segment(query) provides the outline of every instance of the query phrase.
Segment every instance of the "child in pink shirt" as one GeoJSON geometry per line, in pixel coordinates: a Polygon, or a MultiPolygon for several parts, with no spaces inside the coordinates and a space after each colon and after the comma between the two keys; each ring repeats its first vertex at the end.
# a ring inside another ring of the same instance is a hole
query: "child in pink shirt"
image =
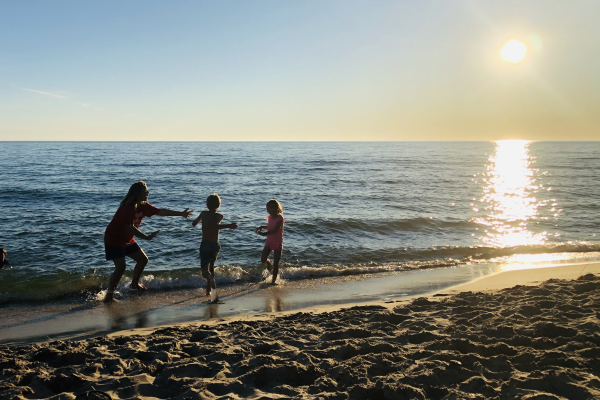
{"type": "Polygon", "coordinates": [[[278,274],[283,245],[283,235],[284,219],[282,215],[283,209],[280,203],[276,200],[272,199],[265,205],[269,214],[267,218],[268,225],[258,227],[255,231],[258,234],[262,236],[266,236],[266,241],[265,246],[262,252],[261,262],[267,264],[267,268],[272,275],[272,284],[275,284],[278,274]],[[273,251],[274,257],[273,263],[268,259],[270,255],[271,251],[273,251]],[[265,232],[261,231],[266,228],[265,232]]]}

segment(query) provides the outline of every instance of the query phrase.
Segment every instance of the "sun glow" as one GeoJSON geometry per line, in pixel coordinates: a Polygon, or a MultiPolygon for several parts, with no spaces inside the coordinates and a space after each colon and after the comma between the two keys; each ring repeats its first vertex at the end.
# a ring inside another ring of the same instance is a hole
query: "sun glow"
{"type": "Polygon", "coordinates": [[[524,43],[517,40],[509,40],[504,46],[501,51],[501,55],[502,59],[508,62],[514,63],[518,63],[522,61],[527,53],[527,48],[524,43]]]}
{"type": "Polygon", "coordinates": [[[538,207],[543,206],[544,202],[539,202],[534,195],[540,190],[535,181],[534,171],[530,166],[532,159],[529,153],[529,141],[521,140],[506,140],[496,142],[496,149],[489,159],[488,163],[483,196],[481,202],[489,204],[485,208],[486,216],[476,220],[477,223],[486,226],[485,235],[481,240],[485,243],[495,246],[503,247],[542,244],[546,241],[546,232],[540,233],[534,233],[527,229],[527,223],[536,219],[538,212],[538,207]]]}

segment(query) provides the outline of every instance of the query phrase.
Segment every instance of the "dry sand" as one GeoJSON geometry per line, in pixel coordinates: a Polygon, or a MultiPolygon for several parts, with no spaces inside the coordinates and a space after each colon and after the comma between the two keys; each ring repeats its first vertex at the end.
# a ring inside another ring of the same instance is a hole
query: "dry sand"
{"type": "Polygon", "coordinates": [[[424,298],[358,306],[337,310],[320,308],[319,311],[231,318],[226,320],[131,331],[124,335],[114,335],[79,341],[60,341],[25,346],[0,348],[0,398],[15,399],[51,398],[56,399],[75,399],[77,395],[92,390],[104,391],[114,399],[235,399],[242,398],[265,399],[293,398],[312,399],[561,399],[600,399],[600,264],[506,272],[424,298]],[[587,274],[575,280],[569,280],[582,272],[587,274]]]}

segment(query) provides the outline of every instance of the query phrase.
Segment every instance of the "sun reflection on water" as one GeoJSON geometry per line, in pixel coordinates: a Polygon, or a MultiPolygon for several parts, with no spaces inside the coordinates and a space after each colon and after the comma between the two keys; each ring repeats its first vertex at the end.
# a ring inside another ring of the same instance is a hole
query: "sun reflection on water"
{"type": "Polygon", "coordinates": [[[541,189],[536,183],[535,170],[531,168],[533,160],[529,152],[529,141],[521,140],[496,141],[495,151],[489,158],[481,202],[487,204],[484,209],[486,216],[475,219],[476,223],[486,226],[486,233],[481,239],[485,244],[497,247],[509,247],[525,245],[537,245],[545,243],[547,238],[547,232],[535,233],[528,229],[528,224],[535,220],[538,214],[538,208],[545,205],[545,201],[539,201],[535,196],[541,189]]]}

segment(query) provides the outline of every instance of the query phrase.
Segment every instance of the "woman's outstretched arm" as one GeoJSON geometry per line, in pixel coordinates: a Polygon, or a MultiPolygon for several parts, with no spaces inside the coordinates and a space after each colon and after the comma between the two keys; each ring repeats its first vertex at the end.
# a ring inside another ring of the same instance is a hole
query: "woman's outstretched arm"
{"type": "Polygon", "coordinates": [[[194,212],[188,208],[187,208],[183,211],[177,211],[166,209],[161,208],[158,212],[157,215],[162,216],[181,216],[187,219],[189,218],[189,216],[194,212]]]}

